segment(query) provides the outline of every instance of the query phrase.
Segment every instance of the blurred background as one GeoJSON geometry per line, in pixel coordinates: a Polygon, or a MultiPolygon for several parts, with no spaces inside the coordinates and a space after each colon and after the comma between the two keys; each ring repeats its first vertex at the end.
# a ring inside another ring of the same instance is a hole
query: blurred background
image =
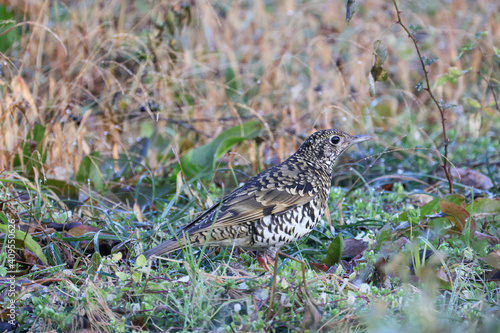
{"type": "MultiPolygon", "coordinates": [[[[6,224],[15,224],[13,260],[0,253],[0,281],[8,275],[17,277],[16,319],[21,331],[72,331],[89,327],[96,331],[159,330],[167,328],[183,331],[199,328],[220,332],[248,332],[304,330],[389,332],[406,330],[410,332],[497,331],[499,324],[500,228],[498,224],[500,183],[500,2],[491,0],[407,1],[370,0],[346,1],[194,0],[190,1],[100,0],[0,0],[0,231],[7,232],[6,224]],[[350,149],[337,164],[325,219],[307,236],[283,250],[310,263],[306,276],[312,297],[304,295],[299,265],[287,260],[279,266],[277,304],[268,304],[269,276],[260,273],[253,253],[228,249],[193,250],[157,265],[125,262],[171,236],[173,229],[188,222],[258,172],[287,159],[313,131],[335,127],[349,133],[371,135],[373,139],[350,149]],[[264,320],[268,307],[274,318],[264,320]]],[[[3,321],[9,309],[0,308],[3,321]]],[[[0,290],[2,300],[7,289],[0,290]]]]}
{"type": "MultiPolygon", "coordinates": [[[[440,112],[425,89],[425,81],[419,57],[408,34],[398,25],[394,4],[389,1],[358,1],[356,10],[348,24],[344,3],[329,1],[288,1],[3,1],[0,13],[3,22],[1,38],[0,170],[11,170],[25,163],[19,155],[26,143],[30,143],[29,158],[35,149],[42,155],[45,177],[63,180],[74,179],[85,156],[98,151],[101,160],[108,157],[118,160],[124,154],[134,153],[154,174],[169,173],[176,162],[171,146],[182,156],[194,147],[210,142],[227,129],[250,121],[247,130],[257,126],[260,133],[240,133],[255,140],[228,148],[235,154],[226,155],[225,160],[252,166],[253,171],[286,159],[308,135],[316,130],[336,127],[352,134],[374,135],[375,144],[368,154],[403,146],[406,150],[383,154],[377,168],[383,168],[388,159],[396,159],[400,169],[405,171],[442,162],[443,142],[440,112]],[[376,61],[378,44],[386,57],[382,65],[388,80],[370,84],[369,75],[376,61]],[[146,148],[136,148],[140,139],[146,148]]],[[[498,96],[500,30],[497,1],[434,1],[400,2],[399,7],[403,23],[413,32],[422,56],[432,59],[427,67],[433,93],[444,106],[451,162],[470,162],[486,152],[488,146],[498,148],[499,109],[498,96]]]]}

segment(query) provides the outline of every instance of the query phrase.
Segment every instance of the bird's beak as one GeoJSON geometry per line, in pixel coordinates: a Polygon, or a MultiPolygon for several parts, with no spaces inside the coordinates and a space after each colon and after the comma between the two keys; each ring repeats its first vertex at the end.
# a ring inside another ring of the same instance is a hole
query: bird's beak
{"type": "Polygon", "coordinates": [[[368,135],[354,135],[356,136],[352,136],[350,140],[351,142],[351,144],[355,144],[366,141],[372,139],[372,137],[368,135]]]}

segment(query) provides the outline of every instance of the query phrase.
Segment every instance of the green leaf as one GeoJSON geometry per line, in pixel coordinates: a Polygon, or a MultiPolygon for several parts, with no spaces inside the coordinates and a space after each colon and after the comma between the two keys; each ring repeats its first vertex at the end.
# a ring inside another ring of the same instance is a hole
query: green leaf
{"type": "MultiPolygon", "coordinates": [[[[226,95],[229,99],[233,99],[233,97],[239,97],[238,88],[239,90],[238,82],[234,71],[230,66],[226,71],[225,75],[226,95]]],[[[239,98],[236,99],[239,100],[239,98]]]]}
{"type": "Polygon", "coordinates": [[[467,98],[467,101],[469,105],[475,108],[476,108],[480,109],[481,108],[481,104],[476,100],[471,98],[467,98]]]}
{"type": "Polygon", "coordinates": [[[419,81],[415,87],[416,91],[419,92],[423,89],[424,85],[423,87],[423,81],[420,81],[420,83],[419,81]]]}
{"type": "Polygon", "coordinates": [[[343,248],[343,238],[341,233],[339,233],[329,246],[326,253],[326,257],[323,259],[322,263],[329,267],[339,263],[341,259],[343,248]]]}
{"type": "MultiPolygon", "coordinates": [[[[81,241],[94,240],[96,239],[95,232],[89,232],[85,234],[86,235],[71,237],[64,237],[62,238],[63,240],[68,242],[73,241],[81,241]]],[[[108,240],[119,241],[123,241],[125,240],[116,235],[106,234],[99,233],[97,237],[98,240],[108,240]]]]}
{"type": "Polygon", "coordinates": [[[385,62],[387,55],[387,46],[380,40],[374,41],[375,63],[371,69],[370,73],[374,81],[385,81],[388,79],[388,75],[387,71],[383,67],[383,63],[385,62]]]}
{"type": "Polygon", "coordinates": [[[76,181],[86,185],[89,179],[92,186],[94,186],[96,190],[101,190],[104,186],[104,181],[101,173],[99,169],[100,156],[98,152],[92,152],[89,156],[85,156],[82,160],[80,164],[79,169],[76,176],[76,181]]]}
{"type": "Polygon", "coordinates": [[[4,34],[2,33],[12,27],[17,23],[14,20],[14,13],[7,8],[11,8],[4,5],[0,5],[0,52],[5,53],[11,46],[14,42],[20,39],[20,33],[21,29],[19,28],[14,29],[4,34]]]}
{"type": "Polygon", "coordinates": [[[33,166],[40,170],[47,157],[47,153],[42,150],[43,146],[42,144],[45,133],[45,127],[37,123],[32,131],[27,134],[26,138],[22,144],[22,153],[15,156],[14,163],[16,167],[21,165],[21,160],[23,161],[25,173],[32,173],[33,166]]]}
{"type": "Polygon", "coordinates": [[[175,19],[173,14],[173,10],[171,7],[167,12],[165,16],[165,25],[167,29],[171,36],[174,36],[175,34],[176,27],[175,26],[175,19]]]}
{"type": "Polygon", "coordinates": [[[455,194],[445,195],[444,199],[457,205],[462,206],[465,201],[465,197],[463,195],[457,194],[455,194]]]}
{"type": "Polygon", "coordinates": [[[447,83],[448,81],[449,83],[449,79],[448,76],[444,75],[440,77],[439,77],[436,83],[436,86],[439,87],[447,83]]]}
{"type": "Polygon", "coordinates": [[[380,81],[378,82],[386,81],[388,78],[388,74],[386,70],[381,66],[376,65],[372,67],[371,72],[370,72],[373,77],[374,81],[380,81]]]}
{"type": "Polygon", "coordinates": [[[386,225],[379,230],[376,234],[376,244],[377,242],[376,250],[378,251],[385,242],[392,240],[392,228],[389,222],[386,225]]]}
{"type": "Polygon", "coordinates": [[[474,35],[474,36],[476,40],[480,40],[483,36],[486,36],[490,33],[487,31],[480,31],[478,32],[474,35]]]}
{"type": "Polygon", "coordinates": [[[102,260],[102,256],[97,252],[94,252],[91,258],[91,260],[88,269],[88,274],[91,276],[95,275],[100,265],[102,260]]]}
{"type": "Polygon", "coordinates": [[[447,74],[443,74],[437,81],[436,85],[437,87],[441,86],[446,83],[456,84],[458,82],[458,78],[463,75],[467,73],[470,69],[460,70],[459,68],[455,67],[450,67],[448,68],[448,72],[447,74]]]}
{"type": "Polygon", "coordinates": [[[50,242],[45,249],[44,252],[48,259],[49,264],[53,266],[62,265],[64,262],[62,258],[61,253],[57,246],[54,245],[54,243],[50,242]]]}
{"type": "Polygon", "coordinates": [[[346,22],[349,23],[353,16],[357,8],[357,4],[355,0],[346,0],[346,22]]]}
{"type": "Polygon", "coordinates": [[[410,24],[408,28],[411,32],[413,36],[414,35],[416,34],[421,30],[421,26],[417,25],[414,25],[410,24]]]}
{"type": "Polygon", "coordinates": [[[466,205],[466,210],[471,213],[472,213],[472,209],[474,214],[483,213],[496,214],[500,214],[500,198],[496,198],[492,199],[488,198],[481,198],[477,199],[472,203],[467,206],[466,205]]]}
{"type": "Polygon", "coordinates": [[[119,179],[125,175],[130,173],[135,168],[140,165],[146,156],[150,145],[150,140],[146,138],[143,138],[138,141],[128,150],[127,154],[119,154],[118,159],[109,158],[103,161],[99,164],[99,171],[95,176],[100,176],[96,179],[90,178],[92,182],[96,180],[100,183],[104,180],[112,180],[119,179]],[[118,171],[114,170],[116,166],[118,166],[118,171]]]}
{"type": "Polygon", "coordinates": [[[56,179],[48,179],[44,182],[44,186],[51,190],[59,196],[59,198],[63,199],[68,198],[74,199],[78,199],[79,191],[78,187],[69,183],[68,182],[56,179]]]}
{"type": "MultiPolygon", "coordinates": [[[[248,139],[253,139],[257,137],[262,128],[262,124],[256,121],[250,121],[231,128],[223,132],[219,136],[209,143],[194,149],[190,151],[180,159],[181,164],[185,175],[188,179],[192,178],[202,173],[216,169],[215,168],[216,162],[236,144],[248,139]]],[[[180,166],[176,166],[173,172],[171,179],[175,179],[180,170],[180,166]]]]}
{"type": "Polygon", "coordinates": [[[151,122],[147,122],[145,121],[141,123],[140,130],[140,137],[146,138],[150,138],[155,134],[155,130],[153,125],[151,122]]]}
{"type": "Polygon", "coordinates": [[[142,267],[144,267],[146,265],[147,261],[144,255],[142,254],[137,257],[136,262],[137,266],[142,267]]]}
{"type": "Polygon", "coordinates": [[[438,211],[440,211],[439,198],[437,198],[432,200],[417,210],[413,210],[399,214],[397,218],[396,217],[396,222],[400,222],[407,221],[411,222],[416,223],[420,221],[427,215],[433,214],[438,211]]]}
{"type": "Polygon", "coordinates": [[[428,66],[435,62],[439,60],[440,59],[432,57],[428,58],[427,56],[422,56],[421,59],[425,66],[428,66]]]}
{"type": "MultiPolygon", "coordinates": [[[[28,234],[21,230],[15,229],[14,235],[14,239],[25,244],[23,245],[32,252],[46,265],[48,264],[47,258],[44,254],[42,249],[38,243],[28,234]]],[[[5,215],[1,212],[0,219],[5,223],[0,225],[0,230],[6,234],[10,233],[12,229],[9,227],[8,220],[5,215]]]]}
{"type": "Polygon", "coordinates": [[[376,40],[374,43],[374,49],[377,59],[376,58],[376,64],[382,65],[385,61],[387,56],[387,47],[385,43],[382,43],[384,42],[380,40],[376,40]],[[379,62],[378,64],[377,62],[378,60],[379,62]]]}

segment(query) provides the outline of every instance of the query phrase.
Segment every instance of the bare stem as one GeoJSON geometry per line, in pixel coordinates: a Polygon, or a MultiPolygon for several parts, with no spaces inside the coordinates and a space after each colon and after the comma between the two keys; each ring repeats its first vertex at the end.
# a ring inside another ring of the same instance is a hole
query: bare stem
{"type": "Polygon", "coordinates": [[[491,82],[478,70],[477,72],[481,77],[487,84],[489,86],[487,86],[491,91],[494,99],[495,105],[497,110],[500,111],[500,107],[498,102],[495,90],[493,84],[491,84],[491,82]]]}
{"type": "Polygon", "coordinates": [[[393,0],[394,5],[396,10],[398,20],[396,23],[400,25],[404,29],[408,36],[412,41],[414,45],[418,55],[424,74],[426,85],[425,89],[437,107],[440,112],[441,118],[442,129],[442,133],[444,144],[444,159],[442,167],[443,167],[449,186],[449,191],[451,195],[453,192],[453,181],[451,177],[447,166],[448,162],[448,140],[446,132],[445,117],[444,111],[441,105],[437,100],[432,92],[429,80],[428,73],[427,69],[421,54],[417,41],[413,35],[403,23],[401,17],[399,9],[396,0],[393,0]]]}

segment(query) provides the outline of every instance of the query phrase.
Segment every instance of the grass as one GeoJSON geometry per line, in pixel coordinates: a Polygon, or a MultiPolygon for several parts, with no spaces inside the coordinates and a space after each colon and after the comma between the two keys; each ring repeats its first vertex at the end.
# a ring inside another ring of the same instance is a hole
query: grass
{"type": "Polygon", "coordinates": [[[335,3],[320,1],[247,2],[241,1],[189,2],[136,2],[18,1],[0,9],[0,207],[1,233],[2,320],[18,331],[202,331],[228,332],[295,331],[449,331],[490,332],[499,331],[499,261],[500,125],[499,93],[500,43],[498,5],[486,0],[445,3],[429,1],[398,2],[399,15],[414,40],[401,28],[393,2],[375,1],[359,4],[349,24],[345,23],[345,11],[335,3]],[[189,247],[160,262],[129,261],[162,240],[258,172],[287,158],[315,130],[336,127],[353,134],[370,134],[374,140],[349,151],[336,166],[329,201],[329,216],[313,232],[283,250],[308,262],[306,277],[310,299],[303,288],[300,265],[287,259],[280,260],[275,304],[269,304],[271,277],[258,266],[254,253],[234,249],[197,249],[189,247]],[[341,233],[344,242],[342,255],[330,246],[341,233]],[[442,165],[450,164],[453,195],[442,165]],[[442,114],[448,141],[443,143],[442,114]],[[434,103],[425,88],[430,89],[438,104],[434,103]],[[380,75],[371,81],[374,66],[380,75]],[[270,306],[273,316],[265,320],[270,306]]]}

